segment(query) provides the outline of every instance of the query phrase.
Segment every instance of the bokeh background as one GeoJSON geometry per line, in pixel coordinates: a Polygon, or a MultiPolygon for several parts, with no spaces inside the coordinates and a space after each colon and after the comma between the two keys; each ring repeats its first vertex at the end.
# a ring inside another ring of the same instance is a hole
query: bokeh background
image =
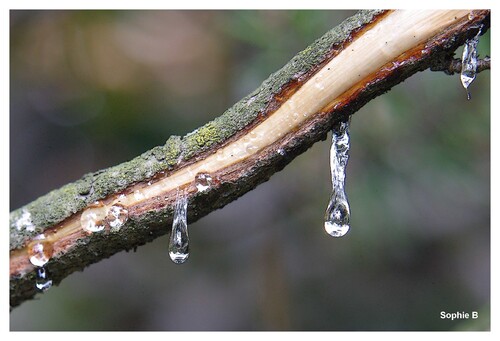
{"type": "MultiPolygon", "coordinates": [[[[123,252],[72,275],[35,300],[25,302],[10,313],[10,330],[486,330],[490,328],[490,72],[482,72],[471,86],[472,99],[468,102],[458,76],[427,72],[416,75],[370,103],[352,117],[351,148],[346,185],[352,212],[352,228],[347,236],[334,240],[323,231],[323,215],[330,195],[329,140],[318,143],[261,186],[231,204],[190,225],[191,253],[188,263],[178,266],[169,261],[167,235],[130,253],[123,252]],[[452,321],[439,319],[440,312],[479,311],[478,320],[452,321]]],[[[11,211],[89,172],[121,163],[163,142],[171,135],[185,135],[223,112],[326,31],[354,13],[350,11],[10,11],[10,45],[10,201],[11,211]]],[[[489,55],[489,32],[480,39],[479,56],[489,55]]]]}

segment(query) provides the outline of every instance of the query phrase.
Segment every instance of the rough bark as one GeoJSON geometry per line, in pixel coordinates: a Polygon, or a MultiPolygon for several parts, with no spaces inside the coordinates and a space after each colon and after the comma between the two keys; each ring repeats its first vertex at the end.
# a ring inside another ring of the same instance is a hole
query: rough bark
{"type": "MultiPolygon", "coordinates": [[[[389,15],[392,11],[361,11],[327,33],[292,59],[288,64],[265,80],[260,87],[237,103],[216,119],[183,137],[171,136],[163,146],[156,147],[128,162],[90,174],[75,182],[53,191],[31,203],[12,212],[10,216],[10,306],[14,307],[35,296],[35,268],[29,261],[30,244],[43,233],[52,243],[53,255],[45,267],[55,285],[72,273],[121,251],[136,248],[166,233],[172,220],[175,189],[128,204],[128,220],[119,230],[88,234],[73,226],[78,226],[82,212],[98,200],[109,206],[121,196],[131,196],[137,191],[165,180],[186,169],[207,159],[235,141],[242,138],[254,128],[267,120],[311,78],[341,52],[349,48],[350,44],[389,15]]],[[[265,181],[318,141],[324,139],[334,123],[351,115],[368,102],[418,71],[422,71],[442,60],[450,59],[456,49],[468,39],[474,37],[481,27],[483,34],[489,27],[489,10],[480,10],[455,21],[433,36],[418,43],[365,77],[356,80],[356,84],[281,138],[254,154],[211,175],[214,180],[208,192],[198,192],[194,183],[183,184],[182,189],[188,193],[188,221],[193,222],[236,199],[265,181]]]]}

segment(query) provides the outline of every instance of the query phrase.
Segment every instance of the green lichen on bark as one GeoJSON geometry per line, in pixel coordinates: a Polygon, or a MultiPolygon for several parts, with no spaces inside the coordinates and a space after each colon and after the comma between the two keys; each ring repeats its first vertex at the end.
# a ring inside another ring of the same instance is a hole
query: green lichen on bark
{"type": "Polygon", "coordinates": [[[84,175],[81,179],[50,192],[27,205],[16,210],[10,214],[10,250],[22,247],[28,239],[43,232],[45,228],[56,224],[73,214],[81,210],[90,204],[111,194],[119,192],[132,184],[149,178],[161,171],[172,169],[176,165],[181,152],[181,137],[172,135],[163,146],[158,146],[129,161],[116,166],[93,173],[84,175]]]}
{"type": "Polygon", "coordinates": [[[304,50],[298,54],[281,69],[264,81],[260,87],[238,102],[217,118],[182,138],[177,136],[170,137],[164,145],[155,147],[130,161],[86,175],[81,179],[57,189],[10,213],[10,250],[20,248],[31,238],[41,233],[47,228],[55,225],[84,208],[91,203],[114,193],[118,193],[133,184],[147,179],[162,171],[174,169],[180,162],[185,161],[223,142],[255,120],[260,112],[264,111],[275,95],[288,83],[306,73],[325,60],[333,45],[344,42],[351,32],[369,22],[382,11],[373,10],[359,12],[328,32],[304,50]]]}

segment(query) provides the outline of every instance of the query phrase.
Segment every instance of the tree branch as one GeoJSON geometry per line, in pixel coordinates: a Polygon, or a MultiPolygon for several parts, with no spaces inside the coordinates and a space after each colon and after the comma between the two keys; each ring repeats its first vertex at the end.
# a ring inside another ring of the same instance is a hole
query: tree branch
{"type": "Polygon", "coordinates": [[[362,11],[333,29],[297,55],[279,71],[269,77],[260,87],[237,103],[221,116],[183,137],[171,136],[163,146],[155,147],[129,162],[94,173],[54,191],[11,213],[10,218],[10,305],[14,307],[35,295],[35,268],[30,261],[40,243],[44,246],[44,255],[51,259],[44,265],[55,285],[73,272],[123,250],[127,250],[146,243],[166,233],[171,222],[176,193],[181,188],[188,196],[188,221],[193,222],[212,211],[224,206],[268,179],[316,142],[325,138],[334,123],[354,113],[365,104],[418,71],[422,71],[451,54],[483,25],[483,32],[489,28],[489,11],[446,10],[442,11],[362,11]],[[209,190],[199,191],[196,185],[201,174],[209,174],[212,179],[209,190]],[[101,232],[89,232],[89,218],[104,226],[101,232]],[[116,207],[121,210],[120,218],[110,215],[116,207]]]}

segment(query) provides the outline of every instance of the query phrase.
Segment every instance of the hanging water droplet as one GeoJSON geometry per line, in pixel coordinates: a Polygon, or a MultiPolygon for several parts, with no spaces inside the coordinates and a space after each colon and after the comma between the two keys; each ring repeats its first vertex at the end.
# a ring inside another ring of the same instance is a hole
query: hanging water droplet
{"type": "Polygon", "coordinates": [[[88,208],[82,212],[80,220],[81,225],[84,230],[89,233],[98,232],[104,230],[105,226],[105,219],[107,215],[108,211],[106,206],[100,202],[96,202],[88,208]]]}
{"type": "Polygon", "coordinates": [[[47,277],[46,271],[45,268],[41,267],[37,269],[37,278],[42,279],[46,279],[47,277]]]}
{"type": "Polygon", "coordinates": [[[47,291],[52,285],[52,280],[48,279],[47,276],[48,278],[45,268],[41,267],[37,269],[37,278],[35,284],[36,288],[41,291],[47,291]]]}
{"type": "Polygon", "coordinates": [[[169,242],[169,254],[172,261],[177,264],[182,264],[189,258],[189,240],[187,226],[187,196],[183,193],[179,194],[178,191],[175,205],[173,222],[169,242]]]}
{"type": "Polygon", "coordinates": [[[477,46],[482,28],[482,25],[474,38],[466,41],[463,52],[462,57],[461,82],[467,93],[467,99],[470,100],[470,93],[468,89],[470,85],[474,80],[476,76],[477,64],[477,46]]]}
{"type": "Polygon", "coordinates": [[[35,285],[37,288],[39,290],[44,292],[51,288],[52,284],[52,280],[47,280],[49,281],[36,281],[35,285]]]}
{"type": "Polygon", "coordinates": [[[204,192],[210,189],[212,182],[212,177],[207,173],[198,173],[195,177],[195,184],[198,191],[199,192],[204,192]]]}
{"type": "MultiPolygon", "coordinates": [[[[53,249],[51,243],[47,241],[41,240],[34,240],[29,246],[28,250],[29,258],[30,262],[35,266],[41,267],[47,263],[50,259],[53,253],[53,249]]],[[[44,237],[40,237],[40,239],[44,239],[44,237]]]]}
{"type": "Polygon", "coordinates": [[[332,184],[332,194],[326,211],[324,227],[328,234],[334,237],[343,237],[349,230],[350,210],[349,205],[345,191],[345,169],[349,157],[348,152],[350,147],[349,142],[349,135],[348,131],[349,125],[349,121],[337,123],[332,130],[332,144],[330,152],[330,161],[332,184]]]}
{"type": "Polygon", "coordinates": [[[115,204],[109,208],[108,214],[106,217],[106,223],[109,224],[110,228],[110,232],[115,232],[119,231],[121,227],[125,224],[128,219],[128,211],[123,205],[117,204],[115,204]]]}

